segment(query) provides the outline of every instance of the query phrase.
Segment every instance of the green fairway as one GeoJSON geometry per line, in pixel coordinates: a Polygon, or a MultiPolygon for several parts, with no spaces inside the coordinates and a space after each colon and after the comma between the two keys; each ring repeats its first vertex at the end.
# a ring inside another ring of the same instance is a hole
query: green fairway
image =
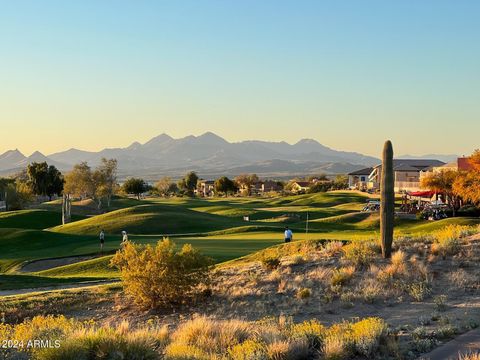
{"type": "Polygon", "coordinates": [[[36,288],[55,286],[87,281],[98,280],[102,280],[101,278],[97,279],[90,277],[74,277],[70,278],[54,277],[48,277],[32,275],[28,275],[0,274],[0,290],[11,290],[15,289],[36,288]]]}
{"type": "MultiPolygon", "coordinates": [[[[0,228],[11,228],[34,229],[43,229],[59,225],[61,225],[62,221],[61,213],[60,212],[35,209],[36,210],[23,210],[0,213],[0,228]]],[[[83,219],[85,216],[73,215],[71,220],[75,221],[83,219]]]]}
{"type": "Polygon", "coordinates": [[[65,225],[52,228],[51,231],[62,233],[77,234],[98,234],[102,228],[108,233],[113,234],[120,234],[122,230],[126,230],[130,233],[135,234],[160,234],[193,233],[204,232],[228,228],[243,225],[241,221],[218,215],[210,214],[191,210],[183,206],[176,205],[154,204],[147,204],[114,211],[65,225]]]}

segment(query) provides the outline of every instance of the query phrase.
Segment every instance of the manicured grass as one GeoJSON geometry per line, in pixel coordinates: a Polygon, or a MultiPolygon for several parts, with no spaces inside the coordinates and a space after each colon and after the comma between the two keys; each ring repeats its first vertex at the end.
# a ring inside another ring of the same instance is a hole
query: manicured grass
{"type": "Polygon", "coordinates": [[[44,287],[56,286],[78,282],[85,281],[91,281],[96,279],[89,277],[62,278],[60,277],[48,277],[32,275],[6,274],[0,274],[0,290],[5,290],[37,288],[44,287]]]}
{"type": "MultiPolygon", "coordinates": [[[[112,200],[109,208],[106,207],[106,204],[103,204],[103,208],[99,209],[97,203],[90,199],[74,201],[72,203],[71,211],[73,215],[89,216],[125,208],[138,205],[145,204],[146,202],[145,200],[141,201],[136,199],[123,197],[114,197],[112,200]]],[[[42,203],[41,205],[37,205],[36,208],[50,211],[61,212],[62,203],[62,199],[58,199],[48,202],[42,203]]]]}
{"type": "MultiPolygon", "coordinates": [[[[11,228],[34,229],[43,229],[59,225],[62,223],[62,218],[60,212],[35,209],[33,210],[23,210],[0,213],[0,228],[11,228]]],[[[85,216],[73,215],[71,220],[75,221],[83,219],[85,216]]]]}
{"type": "Polygon", "coordinates": [[[441,229],[449,225],[454,224],[465,226],[471,226],[480,225],[480,218],[466,217],[458,217],[454,218],[449,218],[436,221],[412,221],[409,223],[398,226],[396,230],[402,233],[407,233],[418,234],[422,233],[427,234],[441,229]]]}
{"type": "Polygon", "coordinates": [[[236,226],[245,225],[241,221],[218,215],[210,214],[191,210],[183,206],[158,204],[147,204],[118,210],[80,221],[52,228],[51,230],[55,232],[74,234],[98,234],[102,228],[108,233],[113,234],[120,234],[123,229],[132,234],[161,234],[194,233],[211,231],[225,229],[236,226]]]}
{"type": "MultiPolygon", "coordinates": [[[[168,199],[154,198],[140,201],[127,198],[115,199],[112,205],[118,209],[105,214],[90,217],[59,227],[60,217],[58,211],[32,210],[0,214],[0,273],[4,273],[0,288],[29,287],[33,284],[51,284],[61,278],[63,282],[75,282],[84,279],[117,277],[116,271],[108,266],[110,257],[120,246],[122,229],[128,231],[131,240],[137,243],[153,244],[162,238],[162,234],[168,234],[179,247],[188,242],[219,263],[245,256],[274,245],[283,243],[283,230],[286,223],[294,231],[294,240],[349,240],[378,238],[379,222],[378,214],[359,212],[369,195],[357,192],[340,191],[334,192],[274,198],[225,198],[207,199],[173,198],[168,199]],[[98,254],[99,248],[98,233],[102,228],[107,232],[104,251],[107,256],[39,272],[35,274],[14,274],[15,270],[22,262],[34,260],[82,255],[98,254]],[[307,212],[309,216],[309,233],[305,234],[307,212]],[[245,214],[251,218],[249,222],[242,221],[245,214]],[[48,230],[40,230],[51,226],[48,230]]],[[[396,220],[396,234],[415,234],[432,232],[449,224],[473,225],[480,223],[480,218],[455,218],[435,222],[412,220],[396,220]]],[[[76,205],[87,213],[91,209],[92,203],[83,202],[76,205]]],[[[55,209],[59,202],[43,204],[44,208],[55,209]]]]}
{"type": "MultiPolygon", "coordinates": [[[[82,235],[64,234],[60,234],[46,231],[19,229],[0,229],[0,259],[0,272],[4,272],[16,265],[27,260],[88,254],[94,252],[98,249],[97,241],[96,237],[82,235]]],[[[113,251],[113,239],[110,242],[113,251]]]]}
{"type": "Polygon", "coordinates": [[[73,278],[77,277],[94,278],[113,278],[118,277],[118,272],[113,268],[109,266],[112,255],[108,255],[97,258],[80,262],[78,263],[62,266],[51,269],[38,272],[34,275],[49,277],[54,277],[73,278]]]}

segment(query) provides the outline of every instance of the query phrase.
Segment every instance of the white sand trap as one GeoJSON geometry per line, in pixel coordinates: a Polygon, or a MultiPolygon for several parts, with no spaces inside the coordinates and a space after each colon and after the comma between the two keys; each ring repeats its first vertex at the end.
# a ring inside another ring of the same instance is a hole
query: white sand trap
{"type": "Polygon", "coordinates": [[[98,255],[91,255],[87,256],[76,256],[60,258],[56,258],[32,261],[25,264],[21,266],[18,270],[19,273],[25,273],[36,272],[40,271],[47,270],[58,267],[72,264],[88,260],[99,257],[98,255]]]}

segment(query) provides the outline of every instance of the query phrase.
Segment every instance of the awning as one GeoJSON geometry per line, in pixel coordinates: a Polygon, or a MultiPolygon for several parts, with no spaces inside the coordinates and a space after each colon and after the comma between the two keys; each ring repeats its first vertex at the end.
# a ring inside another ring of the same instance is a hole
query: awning
{"type": "Polygon", "coordinates": [[[411,196],[427,198],[430,198],[436,194],[436,192],[434,191],[417,191],[415,192],[407,192],[407,195],[411,196]]]}

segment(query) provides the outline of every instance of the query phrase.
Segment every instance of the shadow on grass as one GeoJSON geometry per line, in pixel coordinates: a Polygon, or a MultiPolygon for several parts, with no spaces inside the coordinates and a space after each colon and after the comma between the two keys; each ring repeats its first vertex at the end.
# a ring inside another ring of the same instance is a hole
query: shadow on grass
{"type": "Polygon", "coordinates": [[[29,275],[5,274],[0,274],[0,290],[11,290],[22,289],[37,288],[54,286],[58,286],[68,284],[73,284],[86,281],[93,281],[104,280],[104,278],[81,277],[67,278],[59,278],[29,275]]]}

